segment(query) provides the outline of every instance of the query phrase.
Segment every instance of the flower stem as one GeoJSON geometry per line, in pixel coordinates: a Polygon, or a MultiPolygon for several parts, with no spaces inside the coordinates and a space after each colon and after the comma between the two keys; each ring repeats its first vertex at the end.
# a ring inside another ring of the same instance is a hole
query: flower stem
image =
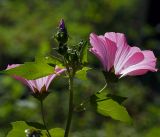
{"type": "Polygon", "coordinates": [[[50,137],[51,137],[51,136],[47,127],[46,124],[44,116],[44,112],[43,105],[43,100],[41,98],[40,102],[41,106],[41,112],[43,123],[44,126],[46,131],[47,131],[47,136],[50,137]]]}
{"type": "Polygon", "coordinates": [[[106,83],[104,87],[100,90],[96,93],[101,93],[107,86],[109,84],[106,83]]]}
{"type": "Polygon", "coordinates": [[[71,125],[72,118],[73,112],[73,77],[71,74],[69,77],[69,109],[67,122],[66,126],[65,133],[64,137],[68,137],[69,135],[69,133],[71,125]]]}

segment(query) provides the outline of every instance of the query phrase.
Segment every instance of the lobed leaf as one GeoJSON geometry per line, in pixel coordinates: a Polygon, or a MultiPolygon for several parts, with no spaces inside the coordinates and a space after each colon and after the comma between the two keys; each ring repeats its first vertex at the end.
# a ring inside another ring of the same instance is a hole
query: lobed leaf
{"type": "MultiPolygon", "coordinates": [[[[39,136],[38,135],[42,137],[48,137],[47,134],[46,130],[44,130],[44,126],[38,123],[34,123],[21,121],[17,121],[12,123],[11,122],[12,128],[12,130],[8,133],[7,137],[26,137],[28,135],[32,135],[30,134],[37,136],[35,135],[39,136]],[[41,128],[38,127],[43,127],[41,128]]],[[[54,129],[50,129],[49,132],[52,135],[50,136],[57,137],[63,137],[64,135],[64,130],[60,128],[52,128],[54,129]]]]}
{"type": "Polygon", "coordinates": [[[83,67],[81,70],[77,71],[75,77],[82,80],[87,80],[86,74],[87,76],[87,71],[91,69],[92,68],[87,67],[83,67]]]}
{"type": "Polygon", "coordinates": [[[114,119],[117,120],[128,123],[132,123],[132,120],[127,111],[125,107],[119,104],[115,101],[111,99],[108,99],[103,101],[97,102],[97,112],[105,116],[109,116],[114,119]]]}
{"type": "Polygon", "coordinates": [[[51,66],[47,64],[43,63],[32,62],[28,62],[26,63],[14,68],[2,71],[0,72],[4,74],[19,76],[27,79],[33,80],[31,79],[35,79],[49,75],[54,73],[54,68],[51,66]]]}
{"type": "Polygon", "coordinates": [[[34,128],[30,126],[29,126],[23,121],[16,121],[18,122],[13,122],[11,123],[12,127],[12,130],[8,133],[7,137],[26,137],[25,130],[30,128],[34,128]]]}
{"type": "Polygon", "coordinates": [[[54,56],[47,56],[37,55],[35,58],[35,62],[42,63],[50,64],[53,65],[57,65],[61,66],[63,62],[58,58],[54,56]]]}
{"type": "Polygon", "coordinates": [[[90,100],[92,105],[93,105],[98,113],[104,116],[109,116],[114,119],[117,120],[128,123],[132,123],[132,120],[125,107],[120,104],[127,98],[114,95],[108,94],[101,92],[103,93],[96,93],[95,95],[91,96],[90,100]]]}

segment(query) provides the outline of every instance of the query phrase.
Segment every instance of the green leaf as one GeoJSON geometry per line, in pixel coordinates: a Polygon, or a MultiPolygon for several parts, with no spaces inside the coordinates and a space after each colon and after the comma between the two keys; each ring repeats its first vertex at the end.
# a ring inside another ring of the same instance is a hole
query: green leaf
{"type": "Polygon", "coordinates": [[[83,46],[80,52],[80,59],[82,63],[83,64],[87,63],[87,57],[88,49],[88,45],[86,41],[85,41],[82,46],[83,46]]]}
{"type": "Polygon", "coordinates": [[[10,125],[12,125],[12,130],[8,133],[7,137],[26,137],[25,130],[30,128],[34,128],[29,126],[23,121],[16,121],[18,122],[14,122],[10,125]]]}
{"type": "Polygon", "coordinates": [[[88,70],[92,69],[88,67],[83,67],[81,70],[77,71],[75,77],[82,80],[87,80],[87,79],[86,75],[88,70]]]}
{"type": "Polygon", "coordinates": [[[35,58],[35,62],[42,63],[42,62],[47,64],[56,65],[60,65],[61,66],[62,65],[62,61],[58,58],[54,56],[47,56],[37,55],[35,58]]]}
{"type": "Polygon", "coordinates": [[[98,113],[104,116],[109,116],[114,119],[117,120],[128,123],[132,123],[132,120],[127,111],[125,107],[118,103],[122,103],[126,98],[118,96],[112,95],[110,94],[106,95],[106,93],[96,93],[95,95],[91,96],[91,100],[90,98],[91,103],[95,108],[98,113]]]}
{"type": "MultiPolygon", "coordinates": [[[[12,127],[12,130],[8,133],[7,137],[26,137],[26,135],[30,134],[34,134],[32,133],[37,134],[42,136],[40,137],[47,137],[47,133],[45,129],[44,131],[44,126],[38,123],[27,122],[21,121],[15,121],[17,122],[13,122],[11,123],[12,127]]],[[[63,137],[64,135],[64,130],[60,128],[52,128],[54,129],[50,129],[49,132],[53,137],[63,137]]]]}
{"type": "Polygon", "coordinates": [[[65,133],[64,129],[58,128],[54,128],[50,130],[49,129],[50,134],[54,137],[64,137],[64,131],[65,133]]]}
{"type": "Polygon", "coordinates": [[[105,116],[109,116],[114,119],[117,120],[119,120],[123,122],[132,123],[132,120],[127,111],[126,108],[119,104],[115,101],[111,99],[107,99],[107,100],[97,102],[97,112],[105,116]]]}
{"type": "Polygon", "coordinates": [[[124,97],[111,94],[108,94],[106,95],[107,97],[112,99],[120,104],[122,104],[127,98],[128,97],[124,97]]]}
{"type": "Polygon", "coordinates": [[[28,62],[26,63],[21,65],[15,68],[2,71],[0,72],[6,74],[19,76],[27,79],[35,79],[49,75],[54,73],[54,68],[49,65],[44,63],[40,63],[39,61],[39,63],[33,62],[28,62]]]}
{"type": "Polygon", "coordinates": [[[37,129],[45,129],[45,126],[42,124],[35,122],[26,122],[26,124],[37,129]]]}
{"type": "Polygon", "coordinates": [[[112,94],[108,94],[105,92],[99,92],[101,93],[98,92],[96,93],[91,97],[93,99],[93,103],[96,99],[97,103],[99,101],[110,99],[111,99],[119,103],[120,104],[121,104],[128,98],[126,97],[119,96],[112,94]]]}

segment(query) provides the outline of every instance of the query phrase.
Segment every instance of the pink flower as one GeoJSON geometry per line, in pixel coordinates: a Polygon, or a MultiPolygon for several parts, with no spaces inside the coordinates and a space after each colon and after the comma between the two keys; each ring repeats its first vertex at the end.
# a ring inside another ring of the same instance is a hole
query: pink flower
{"type": "Polygon", "coordinates": [[[92,33],[90,35],[90,41],[92,48],[90,48],[90,50],[101,62],[103,66],[104,71],[108,71],[108,72],[113,68],[114,68],[115,74],[121,77],[123,77],[127,75],[132,76],[138,75],[142,75],[150,71],[154,72],[157,71],[156,66],[156,57],[155,57],[153,52],[149,50],[145,50],[143,51],[141,50],[137,47],[132,47],[128,45],[124,34],[120,33],[110,32],[109,33],[105,33],[105,34],[103,37],[102,35],[98,36],[96,34],[92,33]]]}
{"type": "MultiPolygon", "coordinates": [[[[30,87],[31,90],[35,93],[40,93],[47,92],[49,86],[52,81],[55,77],[59,75],[65,71],[65,69],[62,69],[57,66],[56,65],[54,72],[55,70],[55,73],[44,77],[33,80],[28,80],[22,77],[16,76],[14,76],[14,78],[20,81],[26,85],[30,87]]],[[[11,64],[13,65],[8,65],[7,69],[15,68],[16,67],[20,66],[20,64],[11,64]]]]}

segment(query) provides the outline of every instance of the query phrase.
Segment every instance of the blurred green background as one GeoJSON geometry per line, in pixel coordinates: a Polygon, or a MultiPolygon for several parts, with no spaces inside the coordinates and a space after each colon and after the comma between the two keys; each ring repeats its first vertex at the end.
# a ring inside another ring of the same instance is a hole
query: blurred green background
{"type": "MultiPolygon", "coordinates": [[[[5,69],[7,64],[22,63],[26,61],[33,61],[36,54],[49,54],[53,52],[53,47],[56,47],[56,44],[52,37],[56,30],[60,19],[63,18],[66,23],[70,37],[70,43],[75,44],[82,39],[88,40],[90,32],[95,32],[98,34],[103,34],[110,31],[126,33],[129,44],[138,46],[142,49],[148,49],[153,50],[158,59],[160,55],[160,33],[159,2],[155,0],[87,0],[4,0],[0,0],[0,66],[1,70],[5,69]]],[[[114,87],[114,93],[128,97],[127,101],[125,101],[125,105],[134,120],[134,125],[128,125],[117,121],[112,120],[109,118],[104,118],[92,111],[87,109],[86,112],[75,113],[72,126],[72,137],[160,137],[160,75],[157,73],[147,73],[147,75],[136,77],[126,77],[120,80],[114,87]]],[[[19,82],[7,76],[1,75],[0,78],[0,137],[5,137],[7,131],[7,127],[10,122],[21,120],[37,122],[41,122],[41,117],[39,108],[39,103],[30,95],[31,91],[19,82]]],[[[57,78],[52,84],[50,88],[51,93],[45,101],[45,111],[47,123],[49,127],[60,127],[64,128],[68,109],[67,108],[68,104],[67,79],[63,78],[57,78]]],[[[95,70],[90,71],[88,75],[89,80],[87,81],[75,80],[75,96],[76,104],[80,103],[82,99],[90,95],[103,87],[105,83],[104,77],[98,69],[101,69],[98,61],[94,56],[89,53],[90,66],[95,68],[95,70]]]]}

